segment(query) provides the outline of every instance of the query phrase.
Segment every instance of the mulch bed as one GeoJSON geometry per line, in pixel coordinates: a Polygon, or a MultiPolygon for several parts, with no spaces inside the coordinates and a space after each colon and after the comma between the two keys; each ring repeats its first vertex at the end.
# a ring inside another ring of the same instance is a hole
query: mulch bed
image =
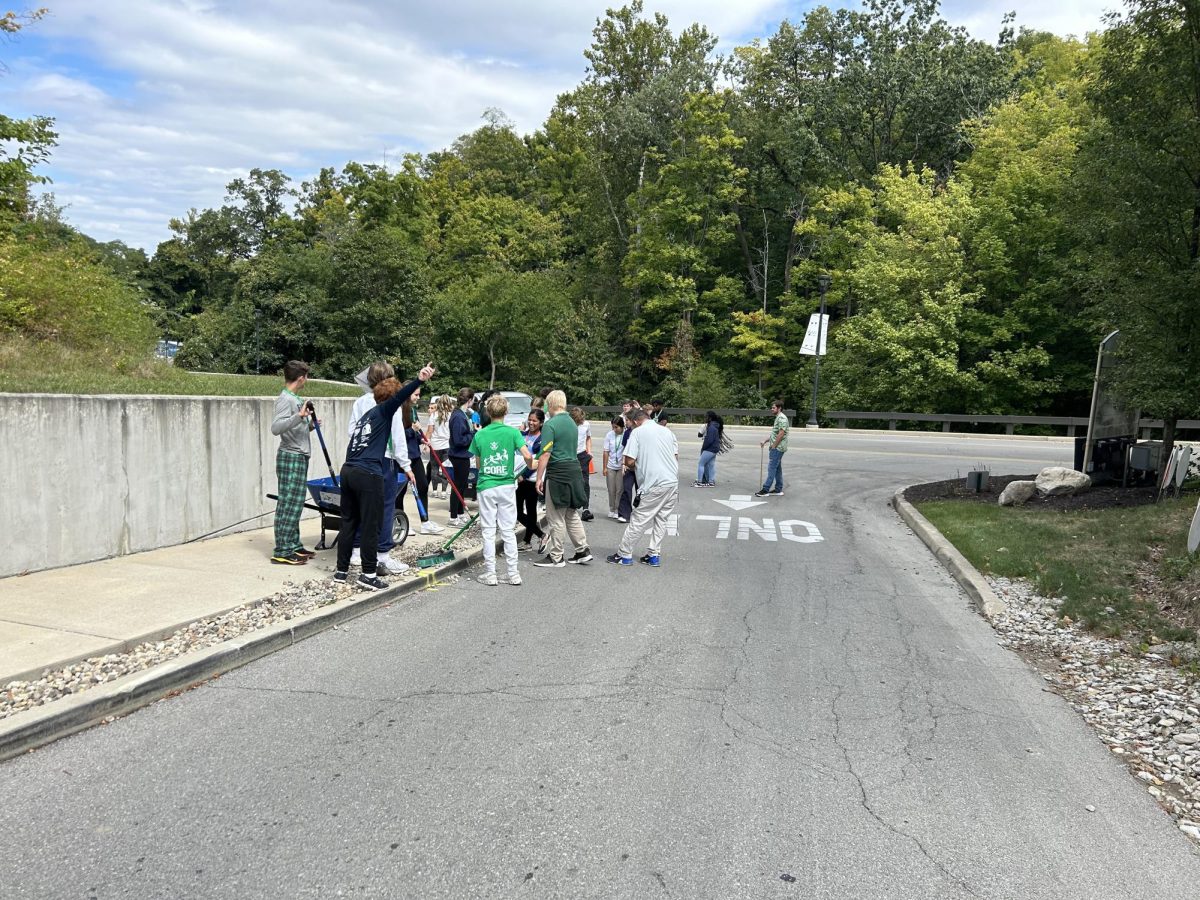
{"type": "MultiPolygon", "coordinates": [[[[1094,487],[1080,494],[1041,497],[1036,494],[1024,505],[1028,508],[1072,510],[1084,510],[1140,506],[1155,503],[1155,489],[1148,487],[1122,487],[1118,484],[1107,484],[1094,487]]],[[[966,491],[966,477],[909,486],[903,494],[910,503],[934,500],[956,500],[968,502],[996,503],[1005,486],[1011,482],[1021,480],[1035,481],[1036,474],[1008,476],[991,476],[988,490],[976,493],[966,491]]]]}

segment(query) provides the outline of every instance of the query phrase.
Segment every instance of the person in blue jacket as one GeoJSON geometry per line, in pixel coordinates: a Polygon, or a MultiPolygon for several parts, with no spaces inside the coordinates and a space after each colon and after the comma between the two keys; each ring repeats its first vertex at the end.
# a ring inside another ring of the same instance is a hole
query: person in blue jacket
{"type": "Polygon", "coordinates": [[[365,413],[356,424],[352,432],[341,472],[341,509],[342,523],[337,541],[338,555],[334,581],[347,582],[354,535],[361,525],[361,573],[358,580],[359,586],[374,590],[386,587],[387,583],[376,575],[380,521],[383,513],[385,476],[395,477],[392,463],[386,456],[393,418],[404,402],[433,376],[435,370],[431,363],[421,370],[418,378],[403,386],[394,378],[386,378],[374,386],[373,393],[377,405],[365,413]]]}

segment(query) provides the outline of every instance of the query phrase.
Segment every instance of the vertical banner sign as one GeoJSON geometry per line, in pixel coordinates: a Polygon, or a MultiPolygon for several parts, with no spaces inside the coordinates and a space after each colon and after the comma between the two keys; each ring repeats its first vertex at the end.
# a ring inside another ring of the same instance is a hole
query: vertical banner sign
{"type": "Polygon", "coordinates": [[[821,315],[815,312],[810,318],[800,352],[801,355],[826,355],[826,344],[828,332],[829,314],[821,315]],[[820,336],[820,346],[818,352],[818,332],[820,336]]]}

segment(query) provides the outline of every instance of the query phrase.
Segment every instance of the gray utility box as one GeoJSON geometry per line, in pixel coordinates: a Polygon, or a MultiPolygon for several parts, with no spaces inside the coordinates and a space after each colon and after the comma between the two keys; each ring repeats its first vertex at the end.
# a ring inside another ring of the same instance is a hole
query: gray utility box
{"type": "Polygon", "coordinates": [[[966,491],[976,493],[990,491],[990,479],[988,470],[975,470],[969,472],[966,479],[966,491]]]}
{"type": "Polygon", "coordinates": [[[1130,448],[1129,465],[1131,469],[1146,472],[1155,472],[1159,471],[1163,445],[1161,441],[1143,441],[1135,444],[1130,448]]]}

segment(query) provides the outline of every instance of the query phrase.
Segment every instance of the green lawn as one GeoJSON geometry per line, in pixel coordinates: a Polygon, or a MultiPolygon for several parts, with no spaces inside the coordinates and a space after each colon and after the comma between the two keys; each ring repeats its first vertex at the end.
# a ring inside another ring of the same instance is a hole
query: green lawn
{"type": "MultiPolygon", "coordinates": [[[[11,339],[0,344],[0,393],[134,394],[246,396],[276,396],[282,387],[282,378],[276,375],[253,376],[191,373],[160,360],[149,360],[130,365],[91,365],[87,356],[45,344],[35,346],[11,339]]],[[[356,397],[362,392],[356,385],[310,381],[303,392],[308,397],[356,397]]]]}
{"type": "Polygon", "coordinates": [[[1186,554],[1186,534],[1197,501],[1194,495],[1141,507],[1067,511],[1026,508],[1004,508],[994,504],[954,501],[926,501],[917,507],[982,573],[1031,581],[1042,595],[1063,597],[1062,614],[1106,634],[1140,633],[1152,644],[1154,639],[1195,640],[1196,630],[1176,627],[1161,617],[1156,600],[1165,600],[1193,623],[1200,619],[1200,558],[1186,554]],[[1106,615],[1106,606],[1116,611],[1106,615]]]}

